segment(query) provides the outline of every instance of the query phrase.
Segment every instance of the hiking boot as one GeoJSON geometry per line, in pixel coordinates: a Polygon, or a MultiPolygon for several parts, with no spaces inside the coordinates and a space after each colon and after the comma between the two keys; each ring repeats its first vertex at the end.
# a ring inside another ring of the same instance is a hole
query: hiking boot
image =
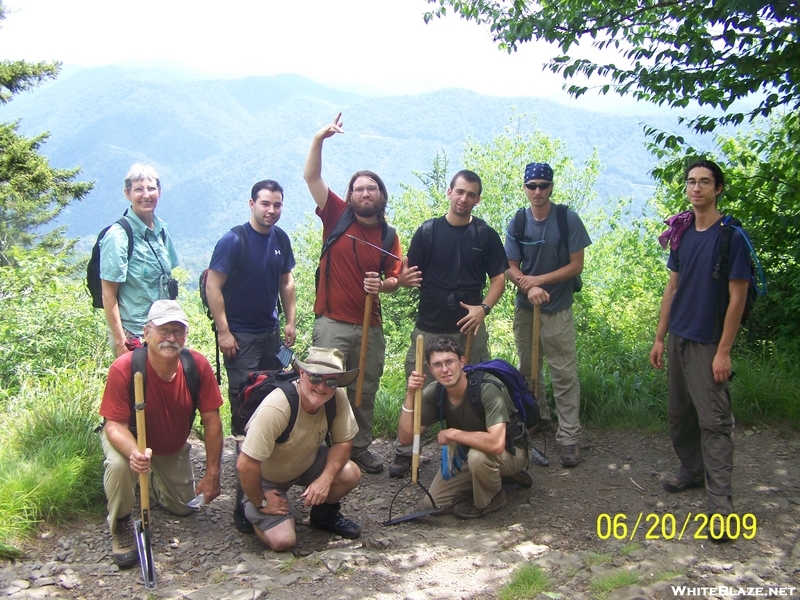
{"type": "Polygon", "coordinates": [[[312,507],[310,511],[309,524],[314,527],[322,530],[329,531],[342,537],[349,539],[358,538],[361,534],[361,529],[359,525],[341,515],[340,510],[340,502],[335,503],[326,503],[312,507]]]}
{"type": "Polygon", "coordinates": [[[507,485],[516,483],[518,485],[522,488],[527,489],[532,487],[533,481],[531,476],[527,470],[522,470],[512,475],[502,477],[502,484],[507,485]]]}
{"type": "Polygon", "coordinates": [[[357,464],[362,471],[371,474],[376,474],[382,472],[384,468],[382,460],[369,451],[366,452],[356,457],[351,457],[351,460],[357,464]]]}
{"type": "Polygon", "coordinates": [[[396,454],[394,460],[389,469],[389,474],[391,478],[403,478],[410,472],[412,464],[412,457],[404,455],[396,454]]]}
{"type": "Polygon", "coordinates": [[[505,507],[507,503],[507,498],[504,490],[502,488],[492,499],[488,505],[482,509],[476,507],[473,499],[461,502],[457,504],[453,507],[453,513],[458,517],[464,519],[470,519],[481,518],[486,515],[505,507]]]}
{"type": "Polygon", "coordinates": [[[138,563],[138,552],[135,541],[135,535],[134,528],[130,515],[117,519],[114,531],[112,535],[112,558],[114,563],[121,568],[127,568],[132,567],[138,563]]]}
{"type": "Polygon", "coordinates": [[[679,493],[692,488],[704,487],[704,480],[696,481],[687,481],[681,480],[676,477],[672,477],[663,481],[663,489],[669,493],[679,493]]]}
{"type": "Polygon", "coordinates": [[[233,514],[233,518],[236,529],[241,533],[250,534],[254,533],[254,527],[250,521],[246,518],[243,504],[244,494],[240,483],[237,482],[237,487],[235,503],[233,514]]]}
{"type": "Polygon", "coordinates": [[[560,460],[562,467],[568,468],[576,466],[581,462],[579,445],[575,444],[562,446],[560,460]]]}

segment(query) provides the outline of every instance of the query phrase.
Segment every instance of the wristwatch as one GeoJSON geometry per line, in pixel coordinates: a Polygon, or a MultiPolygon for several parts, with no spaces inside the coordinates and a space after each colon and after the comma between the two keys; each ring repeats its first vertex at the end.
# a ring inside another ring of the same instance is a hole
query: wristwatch
{"type": "Polygon", "coordinates": [[[488,305],[484,303],[481,303],[480,305],[483,309],[486,315],[489,315],[491,311],[491,307],[488,305]]]}

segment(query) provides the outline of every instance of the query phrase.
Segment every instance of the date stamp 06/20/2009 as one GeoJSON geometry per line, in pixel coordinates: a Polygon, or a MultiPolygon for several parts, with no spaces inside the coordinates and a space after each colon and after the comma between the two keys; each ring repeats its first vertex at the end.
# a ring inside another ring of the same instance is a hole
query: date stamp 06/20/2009
{"type": "Polygon", "coordinates": [[[670,513],[661,514],[640,512],[629,517],[624,513],[611,514],[603,513],[598,515],[596,523],[596,532],[599,539],[604,540],[611,539],[632,541],[639,536],[647,540],[681,540],[686,537],[701,540],[743,539],[750,540],[755,538],[757,531],[757,520],[754,514],[748,513],[740,515],[736,513],[726,514],[687,513],[683,518],[670,513]]]}

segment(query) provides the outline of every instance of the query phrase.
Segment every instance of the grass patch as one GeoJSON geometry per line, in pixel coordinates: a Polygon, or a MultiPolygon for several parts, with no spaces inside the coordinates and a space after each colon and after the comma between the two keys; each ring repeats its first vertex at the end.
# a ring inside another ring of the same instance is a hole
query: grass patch
{"type": "Polygon", "coordinates": [[[668,570],[664,571],[661,571],[653,575],[653,581],[663,581],[668,580],[684,575],[684,571],[672,570],[668,570]]]}
{"type": "Polygon", "coordinates": [[[510,582],[501,588],[498,592],[498,598],[501,600],[508,600],[529,599],[534,598],[550,587],[550,577],[537,565],[529,564],[520,568],[514,573],[510,582]]]}
{"type": "Polygon", "coordinates": [[[633,543],[629,543],[622,546],[620,550],[621,555],[625,556],[629,556],[633,552],[640,549],[640,545],[634,541],[633,543]]]}
{"type": "Polygon", "coordinates": [[[588,566],[592,566],[605,564],[611,560],[613,556],[608,553],[593,552],[589,552],[586,557],[585,561],[588,566]]]}
{"type": "Polygon", "coordinates": [[[591,581],[590,586],[596,597],[601,600],[607,597],[608,593],[619,588],[635,584],[639,582],[639,576],[637,573],[628,571],[617,571],[591,581]]]}

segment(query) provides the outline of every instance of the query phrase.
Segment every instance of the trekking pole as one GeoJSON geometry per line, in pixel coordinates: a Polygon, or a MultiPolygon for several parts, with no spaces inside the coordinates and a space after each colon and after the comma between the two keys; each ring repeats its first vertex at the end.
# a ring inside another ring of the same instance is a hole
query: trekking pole
{"type": "Polygon", "coordinates": [[[369,293],[366,294],[363,323],[362,326],[362,335],[359,360],[359,371],[356,386],[356,391],[354,403],[355,408],[361,407],[365,370],[365,366],[368,348],[369,336],[369,331],[371,319],[373,295],[369,293]]]}
{"type": "Polygon", "coordinates": [[[531,389],[535,398],[538,393],[539,363],[540,343],[541,305],[534,305],[533,315],[532,336],[533,336],[532,343],[531,376],[531,389]]]}

